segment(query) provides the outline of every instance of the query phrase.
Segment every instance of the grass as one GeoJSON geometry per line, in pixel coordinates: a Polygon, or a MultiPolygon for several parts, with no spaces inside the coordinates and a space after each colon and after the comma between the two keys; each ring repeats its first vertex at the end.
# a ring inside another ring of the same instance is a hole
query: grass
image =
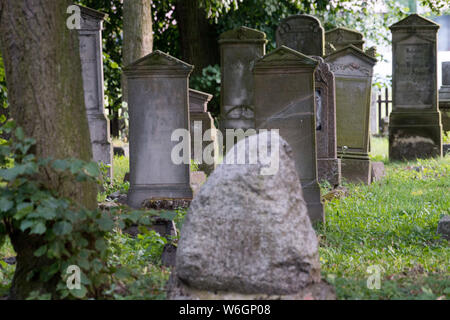
{"type": "MultiPolygon", "coordinates": [[[[323,276],[336,285],[338,299],[448,299],[450,295],[450,275],[449,271],[450,251],[447,241],[435,234],[439,219],[446,214],[450,214],[450,198],[447,193],[450,188],[450,155],[440,160],[433,159],[416,161],[407,163],[386,163],[387,177],[368,186],[347,184],[350,196],[325,203],[327,224],[316,226],[320,242],[319,251],[323,276]],[[367,288],[367,281],[370,275],[367,271],[369,267],[374,265],[379,267],[381,271],[381,289],[371,290],[367,288]],[[421,168],[417,172],[414,167],[421,168]]],[[[385,139],[380,139],[371,145],[378,153],[371,156],[384,156],[387,146],[385,139]]]]}

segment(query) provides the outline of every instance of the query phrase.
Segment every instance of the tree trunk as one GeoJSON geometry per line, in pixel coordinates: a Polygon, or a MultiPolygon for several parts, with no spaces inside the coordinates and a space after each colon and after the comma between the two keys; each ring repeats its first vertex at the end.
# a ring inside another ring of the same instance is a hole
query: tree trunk
{"type": "MultiPolygon", "coordinates": [[[[127,66],[138,59],[152,52],[153,46],[152,20],[151,7],[151,0],[124,0],[123,7],[123,47],[122,52],[123,66],[127,66]]],[[[126,79],[122,74],[122,95],[124,103],[128,101],[128,93],[126,79]]]]}
{"type": "Polygon", "coordinates": [[[201,75],[202,69],[209,65],[219,64],[220,59],[218,42],[218,33],[214,24],[209,22],[206,15],[205,8],[199,6],[199,0],[176,0],[176,18],[178,25],[180,35],[182,60],[194,65],[193,75],[201,75]]]}
{"type": "MultiPolygon", "coordinates": [[[[90,137],[85,108],[77,30],[69,30],[66,26],[66,19],[70,16],[65,12],[72,1],[68,0],[0,0],[0,43],[5,66],[9,105],[11,116],[24,130],[25,134],[37,140],[34,152],[38,158],[64,159],[73,157],[88,161],[92,160],[90,137]]],[[[59,273],[50,281],[43,283],[35,277],[27,281],[27,274],[38,267],[49,263],[48,259],[35,257],[33,253],[40,245],[42,238],[32,236],[15,229],[10,236],[17,255],[17,264],[10,294],[11,299],[25,299],[31,291],[38,290],[53,293],[57,282],[60,278],[59,273]]],[[[59,189],[66,196],[90,209],[96,209],[96,185],[92,183],[81,183],[74,181],[68,181],[59,189]]],[[[58,188],[57,176],[50,171],[40,177],[44,183],[52,188],[58,188]]]]}

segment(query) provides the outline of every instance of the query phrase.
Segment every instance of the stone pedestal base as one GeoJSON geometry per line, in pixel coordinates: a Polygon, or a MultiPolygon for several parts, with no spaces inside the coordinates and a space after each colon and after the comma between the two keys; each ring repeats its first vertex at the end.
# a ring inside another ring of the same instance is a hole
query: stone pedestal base
{"type": "Polygon", "coordinates": [[[302,181],[302,186],[303,196],[305,201],[307,205],[308,215],[312,223],[313,222],[318,221],[325,222],[325,215],[323,205],[321,201],[319,185],[315,182],[311,182],[309,185],[302,181]]]}
{"type": "Polygon", "coordinates": [[[101,162],[110,166],[108,174],[111,179],[113,177],[112,166],[113,161],[112,159],[113,151],[110,139],[109,132],[110,128],[109,121],[104,114],[89,114],[87,115],[88,119],[92,148],[93,158],[94,162],[101,162]]]}
{"type": "Polygon", "coordinates": [[[162,200],[175,199],[192,200],[193,196],[192,190],[190,185],[168,185],[159,185],[131,186],[128,195],[128,205],[133,208],[142,208],[145,200],[162,200]]]}
{"type": "Polygon", "coordinates": [[[355,183],[359,183],[370,184],[371,178],[371,164],[370,160],[366,159],[361,159],[349,158],[341,157],[341,168],[342,178],[349,182],[355,183]]]}
{"type": "Polygon", "coordinates": [[[436,111],[432,113],[423,110],[416,112],[393,112],[390,114],[389,131],[389,158],[392,160],[414,160],[418,158],[430,158],[442,155],[442,130],[440,113],[436,111]]]}
{"type": "Polygon", "coordinates": [[[318,174],[318,178],[319,182],[327,180],[332,186],[340,185],[341,181],[341,159],[336,159],[331,158],[329,159],[317,159],[318,174]]]}
{"type": "Polygon", "coordinates": [[[450,100],[445,100],[447,101],[439,101],[439,110],[441,114],[442,127],[444,132],[450,131],[450,100]]]}
{"type": "Polygon", "coordinates": [[[168,299],[173,300],[335,300],[336,296],[334,288],[325,282],[313,283],[307,286],[300,291],[292,294],[286,294],[264,293],[244,294],[237,292],[229,292],[217,291],[213,289],[209,290],[201,290],[191,287],[180,280],[175,271],[173,271],[167,285],[168,295],[168,299]]]}

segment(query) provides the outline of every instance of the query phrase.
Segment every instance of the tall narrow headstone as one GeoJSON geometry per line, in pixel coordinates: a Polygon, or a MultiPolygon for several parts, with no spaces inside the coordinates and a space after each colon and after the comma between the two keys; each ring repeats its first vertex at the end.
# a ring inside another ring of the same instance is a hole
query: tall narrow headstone
{"type": "Polygon", "coordinates": [[[104,87],[102,53],[102,36],[103,22],[106,14],[85,7],[79,6],[81,13],[81,27],[78,31],[80,47],[80,53],[85,103],[89,127],[94,161],[101,162],[110,166],[108,173],[112,178],[112,147],[110,139],[109,121],[106,116],[104,110],[104,87]]]}
{"type": "Polygon", "coordinates": [[[325,42],[324,29],[318,19],[309,15],[302,14],[298,15],[294,15],[282,20],[276,31],[276,39],[277,47],[284,45],[299,52],[306,55],[323,56],[324,54],[324,44],[325,42]]]}
{"type": "MultiPolygon", "coordinates": [[[[189,130],[189,103],[188,82],[189,76],[193,69],[192,66],[160,51],[156,51],[130,64],[123,70],[128,80],[130,125],[129,133],[130,137],[130,187],[128,195],[128,203],[131,207],[140,208],[144,200],[175,199],[192,199],[192,192],[190,185],[190,140],[187,144],[187,150],[176,152],[177,160],[173,162],[172,155],[173,148],[180,144],[180,140],[172,141],[172,134],[178,129],[189,130]],[[184,157],[185,161],[178,164],[178,157],[184,157]]],[[[177,135],[174,139],[182,139],[177,135]]]]}
{"type": "Polygon", "coordinates": [[[408,160],[438,156],[442,155],[441,119],[438,107],[437,72],[437,33],[439,25],[417,14],[413,14],[390,27],[392,34],[393,60],[393,108],[389,120],[389,157],[393,160],[408,160]]]}
{"type": "Polygon", "coordinates": [[[363,50],[363,46],[365,41],[363,39],[363,34],[355,30],[343,27],[340,27],[330,30],[325,33],[325,39],[326,55],[330,54],[334,51],[339,50],[348,46],[353,45],[359,49],[363,50]]]}
{"type": "Polygon", "coordinates": [[[216,163],[209,164],[204,161],[203,152],[212,142],[215,145],[214,150],[216,151],[218,147],[216,139],[216,128],[214,124],[214,120],[209,112],[207,108],[208,102],[212,99],[212,95],[200,91],[189,89],[189,103],[190,121],[191,143],[191,158],[198,164],[199,169],[209,175],[216,167],[216,163]],[[198,145],[200,146],[198,154],[194,153],[196,140],[203,142],[198,145]]]}
{"type": "Polygon", "coordinates": [[[265,53],[265,46],[267,42],[265,33],[245,27],[241,27],[236,29],[222,33],[219,40],[221,56],[221,117],[220,129],[244,129],[254,128],[253,77],[252,79],[251,67],[255,60],[261,58],[265,53]]]}
{"type": "Polygon", "coordinates": [[[334,186],[339,185],[341,181],[341,161],[337,158],[336,125],[335,78],[333,72],[331,72],[329,64],[325,63],[321,57],[312,57],[319,61],[315,74],[315,88],[316,110],[316,129],[317,153],[318,181],[327,181],[334,186]]]}
{"type": "Polygon", "coordinates": [[[281,46],[256,62],[253,70],[255,91],[255,110],[256,128],[261,129],[279,129],[280,136],[287,141],[292,148],[296,165],[297,172],[302,185],[304,197],[306,202],[310,219],[314,221],[324,221],[324,211],[320,196],[320,190],[317,178],[315,105],[314,74],[318,62],[311,58],[285,46],[281,46]]]}
{"type": "Polygon", "coordinates": [[[450,62],[442,62],[442,85],[439,92],[439,109],[441,114],[442,120],[443,131],[445,132],[450,131],[450,62]]]}
{"type": "Polygon", "coordinates": [[[341,159],[341,167],[342,177],[351,182],[361,182],[369,184],[371,171],[369,155],[369,129],[371,94],[371,85],[373,72],[373,68],[377,61],[374,57],[367,54],[355,46],[351,45],[336,51],[325,57],[325,61],[330,63],[331,69],[335,76],[336,90],[336,114],[338,155],[341,159]]]}

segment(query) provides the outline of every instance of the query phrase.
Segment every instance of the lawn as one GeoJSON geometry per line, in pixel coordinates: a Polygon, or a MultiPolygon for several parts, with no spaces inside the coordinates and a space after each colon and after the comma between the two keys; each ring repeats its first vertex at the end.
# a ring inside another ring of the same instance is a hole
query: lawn
{"type": "MultiPolygon", "coordinates": [[[[314,226],[320,241],[319,251],[323,278],[335,285],[338,299],[450,299],[450,274],[449,269],[450,249],[447,241],[440,238],[435,232],[441,215],[450,214],[450,155],[442,159],[421,160],[407,163],[388,163],[387,139],[374,138],[371,143],[372,149],[371,156],[373,160],[385,162],[387,175],[383,179],[368,186],[343,183],[350,195],[325,202],[326,225],[319,223],[314,226]],[[380,277],[379,288],[368,289],[368,280],[375,279],[374,270],[379,270],[380,277]]],[[[110,264],[131,266],[134,271],[134,275],[128,275],[116,283],[109,294],[116,299],[165,299],[164,287],[171,270],[161,266],[161,254],[164,244],[174,239],[166,239],[153,232],[145,232],[136,239],[116,231],[108,240],[112,254],[110,264]]],[[[114,157],[114,180],[117,185],[106,193],[118,190],[126,190],[127,186],[120,183],[128,169],[128,159],[123,157],[114,157]]],[[[6,294],[15,268],[0,261],[0,297],[6,294]]],[[[9,257],[15,254],[8,241],[0,250],[0,258],[9,257]]],[[[185,211],[179,211],[175,218],[177,225],[181,226],[185,211]]],[[[326,194],[329,190],[324,186],[322,192],[326,194]]],[[[102,200],[107,197],[103,192],[102,200]]]]}
{"type": "MultiPolygon", "coordinates": [[[[326,225],[315,225],[320,241],[320,255],[323,277],[334,283],[339,299],[448,299],[450,295],[450,275],[449,271],[450,249],[447,242],[435,234],[439,219],[445,214],[450,214],[450,198],[448,194],[450,187],[450,155],[440,160],[425,160],[407,163],[386,163],[387,174],[385,178],[368,186],[345,184],[350,196],[326,202],[326,225]],[[367,271],[369,267],[380,270],[380,289],[368,289],[367,280],[372,274],[367,271]]],[[[376,138],[372,142],[373,158],[387,161],[387,139],[376,138]]]]}

